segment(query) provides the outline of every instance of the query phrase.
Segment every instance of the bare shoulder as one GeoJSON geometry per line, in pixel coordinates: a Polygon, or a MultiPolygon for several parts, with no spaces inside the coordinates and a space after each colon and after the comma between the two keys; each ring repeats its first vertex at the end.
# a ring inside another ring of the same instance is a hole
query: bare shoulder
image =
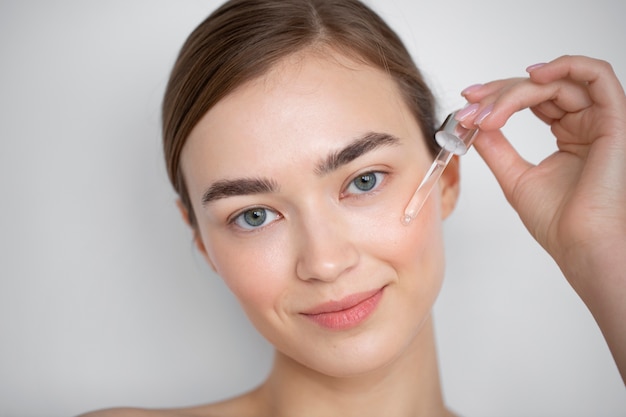
{"type": "Polygon", "coordinates": [[[125,408],[113,408],[96,411],[83,414],[77,417],[227,417],[234,414],[230,413],[223,413],[219,404],[212,404],[186,409],[157,409],[125,408]]]}
{"type": "Polygon", "coordinates": [[[94,411],[79,415],[78,417],[155,417],[163,415],[161,411],[133,408],[113,408],[95,411],[94,411]]]}
{"type": "Polygon", "coordinates": [[[265,414],[262,412],[266,407],[259,395],[259,391],[256,390],[240,396],[220,402],[193,407],[173,409],[152,409],[130,408],[114,408],[96,411],[83,414],[77,417],[252,417],[265,414]]]}
{"type": "Polygon", "coordinates": [[[184,415],[173,409],[171,410],[166,410],[131,408],[123,407],[125,408],[113,408],[95,411],[80,415],[79,417],[183,417],[184,415]]]}

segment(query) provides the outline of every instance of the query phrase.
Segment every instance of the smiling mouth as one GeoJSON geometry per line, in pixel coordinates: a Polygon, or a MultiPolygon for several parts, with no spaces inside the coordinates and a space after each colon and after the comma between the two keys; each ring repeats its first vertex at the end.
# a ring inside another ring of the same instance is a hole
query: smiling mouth
{"type": "Polygon", "coordinates": [[[362,293],[355,294],[344,298],[338,301],[332,301],[321,304],[312,309],[301,314],[322,327],[335,330],[346,330],[357,326],[366,320],[375,310],[383,294],[384,287],[379,289],[362,293]]]}

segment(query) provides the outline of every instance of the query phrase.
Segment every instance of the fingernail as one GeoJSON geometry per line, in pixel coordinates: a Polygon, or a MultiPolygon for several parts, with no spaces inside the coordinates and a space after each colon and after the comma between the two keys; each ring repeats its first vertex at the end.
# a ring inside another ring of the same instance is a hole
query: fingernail
{"type": "Polygon", "coordinates": [[[484,119],[492,113],[494,107],[493,103],[491,104],[490,104],[481,111],[478,115],[475,120],[475,124],[480,125],[484,120],[484,119]]]}
{"type": "Polygon", "coordinates": [[[539,63],[532,65],[526,68],[526,71],[529,73],[547,64],[545,63],[539,63]]]}
{"type": "Polygon", "coordinates": [[[475,104],[470,104],[458,111],[456,113],[454,118],[458,121],[462,121],[464,120],[471,115],[475,113],[479,108],[480,107],[478,103],[473,103],[475,104]]]}
{"type": "Polygon", "coordinates": [[[462,90],[461,95],[464,96],[471,93],[476,91],[483,87],[483,84],[474,84],[462,90]]]}

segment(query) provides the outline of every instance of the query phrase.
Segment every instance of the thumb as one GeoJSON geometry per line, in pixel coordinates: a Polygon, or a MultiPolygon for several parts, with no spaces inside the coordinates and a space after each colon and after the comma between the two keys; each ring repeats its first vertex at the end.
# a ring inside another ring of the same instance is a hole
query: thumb
{"type": "Polygon", "coordinates": [[[483,131],[479,130],[473,145],[480,156],[481,156],[496,178],[508,201],[514,205],[513,195],[519,180],[526,171],[534,166],[522,158],[505,137],[500,130],[483,131]]]}

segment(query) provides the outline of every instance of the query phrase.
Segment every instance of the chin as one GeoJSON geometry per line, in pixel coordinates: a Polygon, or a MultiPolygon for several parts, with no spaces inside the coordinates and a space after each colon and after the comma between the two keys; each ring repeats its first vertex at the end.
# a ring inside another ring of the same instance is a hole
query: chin
{"type": "Polygon", "coordinates": [[[410,356],[424,345],[420,340],[428,340],[430,334],[423,333],[424,326],[430,319],[430,312],[422,313],[422,320],[417,324],[413,319],[411,323],[381,318],[377,323],[368,323],[363,329],[347,334],[334,334],[306,348],[300,346],[297,350],[299,354],[290,356],[304,366],[314,371],[327,376],[338,378],[346,378],[364,376],[388,368],[410,356]]]}

